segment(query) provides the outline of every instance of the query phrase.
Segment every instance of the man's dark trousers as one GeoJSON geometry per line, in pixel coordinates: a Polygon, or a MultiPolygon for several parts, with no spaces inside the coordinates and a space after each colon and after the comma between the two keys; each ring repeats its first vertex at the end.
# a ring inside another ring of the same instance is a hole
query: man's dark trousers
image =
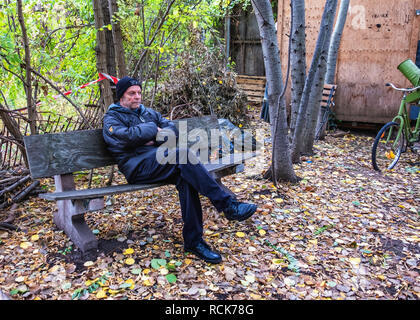
{"type": "Polygon", "coordinates": [[[228,201],[232,196],[225,192],[189,149],[172,149],[172,154],[167,157],[168,162],[164,164],[156,158],[156,147],[154,152],[150,152],[150,156],[143,161],[137,169],[135,175],[130,178],[130,183],[136,184],[145,183],[169,182],[176,185],[179,195],[180,204],[184,225],[183,230],[184,248],[194,248],[202,238],[203,232],[203,215],[199,195],[200,193],[208,198],[219,212],[226,208],[228,201]]]}

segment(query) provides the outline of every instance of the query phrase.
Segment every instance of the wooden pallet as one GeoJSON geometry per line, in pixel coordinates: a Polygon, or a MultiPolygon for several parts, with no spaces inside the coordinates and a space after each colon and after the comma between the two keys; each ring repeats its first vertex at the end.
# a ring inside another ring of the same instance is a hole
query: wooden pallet
{"type": "Polygon", "coordinates": [[[262,103],[263,101],[265,89],[266,77],[254,76],[238,75],[236,79],[238,86],[246,93],[249,102],[262,103]]]}

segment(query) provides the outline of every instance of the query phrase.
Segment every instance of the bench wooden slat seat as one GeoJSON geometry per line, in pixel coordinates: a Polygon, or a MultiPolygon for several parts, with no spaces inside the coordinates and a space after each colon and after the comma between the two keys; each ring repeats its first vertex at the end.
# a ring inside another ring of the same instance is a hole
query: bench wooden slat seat
{"type": "MultiPolygon", "coordinates": [[[[88,189],[59,192],[40,194],[40,198],[52,201],[62,200],[91,199],[111,195],[150,189],[166,185],[166,183],[156,183],[154,184],[133,184],[115,185],[107,187],[88,189]]],[[[255,153],[246,153],[244,154],[234,154],[232,160],[231,157],[225,157],[214,161],[204,165],[206,168],[213,176],[216,180],[228,174],[227,171],[223,171],[224,169],[228,169],[241,164],[244,161],[255,157],[255,153]],[[230,161],[227,165],[224,159],[229,159],[230,161]]]]}
{"type": "MultiPolygon", "coordinates": [[[[62,133],[26,136],[24,140],[32,179],[50,177],[54,177],[56,190],[52,193],[40,194],[40,198],[57,202],[57,209],[53,218],[56,225],[67,234],[74,244],[84,252],[97,249],[97,240],[84,219],[84,213],[100,210],[105,207],[104,197],[112,195],[155,188],[165,185],[165,183],[145,184],[134,185],[130,184],[116,185],[98,188],[77,190],[74,178],[74,173],[81,171],[115,165],[116,162],[107,150],[102,134],[102,129],[85,130],[62,133]]],[[[225,191],[234,194],[222,183],[221,178],[244,170],[244,162],[256,156],[255,152],[229,154],[222,158],[203,164],[225,191]]],[[[217,116],[205,116],[203,117],[191,118],[174,121],[178,127],[186,126],[188,133],[197,128],[206,130],[209,140],[213,129],[220,130],[217,116]]],[[[196,142],[186,141],[189,147],[196,142]]]]}

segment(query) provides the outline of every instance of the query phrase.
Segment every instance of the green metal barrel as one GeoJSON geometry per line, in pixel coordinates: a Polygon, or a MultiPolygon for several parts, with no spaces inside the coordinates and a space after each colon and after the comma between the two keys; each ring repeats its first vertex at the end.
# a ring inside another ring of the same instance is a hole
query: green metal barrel
{"type": "Polygon", "coordinates": [[[411,59],[407,59],[398,66],[398,70],[400,70],[407,79],[416,87],[420,85],[420,70],[411,59]]]}

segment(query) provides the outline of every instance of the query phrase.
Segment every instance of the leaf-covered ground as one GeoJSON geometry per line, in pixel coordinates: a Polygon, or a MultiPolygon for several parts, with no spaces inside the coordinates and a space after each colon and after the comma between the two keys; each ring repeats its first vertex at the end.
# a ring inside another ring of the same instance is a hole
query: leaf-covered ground
{"type": "MultiPolygon", "coordinates": [[[[216,265],[208,264],[184,253],[181,234],[182,223],[176,190],[173,186],[141,192],[119,195],[107,199],[107,206],[103,211],[86,214],[87,222],[100,240],[100,251],[97,256],[82,256],[63,232],[58,230],[52,222],[54,203],[32,198],[19,206],[15,223],[21,230],[17,232],[0,230],[0,291],[16,299],[288,299],[420,299],[419,243],[420,215],[420,168],[418,155],[406,153],[394,171],[384,174],[373,171],[370,162],[370,150],[373,137],[355,132],[336,138],[330,136],[316,144],[316,156],[302,158],[302,163],[295,166],[296,173],[304,179],[297,184],[282,184],[276,189],[269,181],[259,178],[270,162],[268,139],[265,146],[267,151],[246,164],[245,172],[224,179],[225,184],[243,200],[252,201],[259,205],[259,211],[245,223],[229,222],[215,210],[207,199],[202,198],[206,241],[223,254],[223,263],[216,265]]],[[[254,126],[265,129],[268,137],[269,127],[255,117],[254,126]]],[[[104,171],[93,180],[96,185],[103,183],[103,176],[108,172],[104,171]]],[[[52,178],[41,181],[53,191],[52,178]]],[[[76,181],[86,184],[87,176],[82,174],[76,181]]],[[[8,212],[1,212],[0,217],[3,221],[8,212]]],[[[122,176],[117,176],[116,181],[123,181],[122,176]]]]}

